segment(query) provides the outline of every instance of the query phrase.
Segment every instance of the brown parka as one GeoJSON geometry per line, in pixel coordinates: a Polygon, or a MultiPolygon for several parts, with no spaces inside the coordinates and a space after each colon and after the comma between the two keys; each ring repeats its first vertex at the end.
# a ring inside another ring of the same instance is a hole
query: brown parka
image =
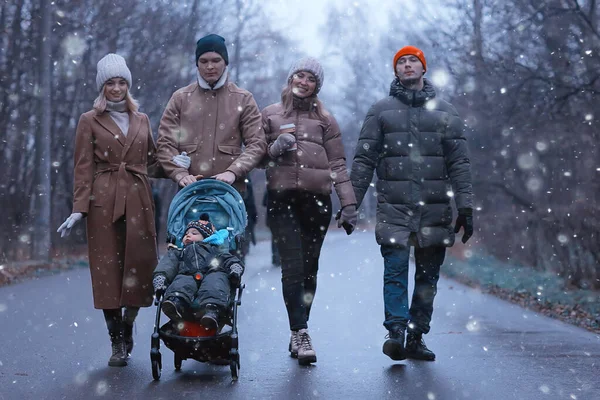
{"type": "Polygon", "coordinates": [[[95,309],[116,309],[124,306],[139,307],[150,306],[152,299],[152,274],[157,264],[157,254],[153,196],[148,176],[166,177],[155,157],[155,146],[148,117],[143,113],[129,112],[130,118],[128,132],[125,137],[107,111],[100,114],[93,110],[82,114],[78,123],[75,141],[74,180],[74,199],[73,212],[87,213],[87,234],[89,258],[95,309]]]}
{"type": "Polygon", "coordinates": [[[354,192],[347,172],[345,154],[340,130],[338,124],[333,115],[325,112],[326,120],[319,119],[315,112],[308,110],[294,109],[289,115],[285,115],[282,103],[276,103],[265,108],[262,112],[262,122],[268,144],[272,144],[280,134],[280,126],[294,123],[296,128],[295,134],[297,146],[297,151],[286,151],[282,156],[268,161],[266,170],[268,190],[279,192],[287,190],[296,190],[328,195],[331,193],[333,183],[342,207],[356,203],[354,192]]]}
{"type": "Polygon", "coordinates": [[[168,177],[177,182],[188,174],[208,177],[227,171],[233,172],[237,178],[233,185],[238,190],[245,190],[244,180],[247,174],[258,165],[266,152],[266,143],[261,124],[260,112],[251,93],[230,82],[215,90],[204,89],[196,82],[176,91],[169,101],[161,119],[157,143],[158,151],[158,158],[168,177]],[[175,156],[185,151],[192,161],[189,170],[177,166],[171,159],[175,156]],[[242,143],[245,147],[242,152],[242,143]]]}

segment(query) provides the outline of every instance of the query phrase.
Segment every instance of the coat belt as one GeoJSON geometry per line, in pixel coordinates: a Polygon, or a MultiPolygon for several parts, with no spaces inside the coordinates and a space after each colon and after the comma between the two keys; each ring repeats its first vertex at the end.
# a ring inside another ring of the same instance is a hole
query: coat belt
{"type": "MultiPolygon", "coordinates": [[[[120,164],[114,163],[97,163],[96,175],[108,172],[117,172],[117,186],[115,196],[115,202],[113,210],[112,222],[114,223],[125,215],[126,202],[127,198],[127,193],[129,186],[134,184],[132,176],[137,177],[142,183],[146,183],[146,178],[148,174],[146,164],[129,164],[122,161],[120,164]]],[[[147,229],[152,235],[156,234],[154,223],[154,216],[150,199],[151,193],[144,195],[138,191],[146,221],[147,229]]]]}

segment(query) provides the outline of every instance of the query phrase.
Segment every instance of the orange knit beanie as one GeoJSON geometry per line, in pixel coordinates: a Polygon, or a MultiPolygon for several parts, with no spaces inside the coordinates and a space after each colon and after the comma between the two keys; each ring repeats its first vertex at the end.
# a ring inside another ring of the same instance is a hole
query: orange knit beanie
{"type": "Polygon", "coordinates": [[[396,70],[396,65],[398,61],[402,56],[409,55],[414,55],[419,59],[423,66],[424,72],[428,69],[427,68],[425,57],[423,51],[416,47],[412,46],[405,46],[396,53],[393,60],[393,65],[394,73],[396,70]]]}

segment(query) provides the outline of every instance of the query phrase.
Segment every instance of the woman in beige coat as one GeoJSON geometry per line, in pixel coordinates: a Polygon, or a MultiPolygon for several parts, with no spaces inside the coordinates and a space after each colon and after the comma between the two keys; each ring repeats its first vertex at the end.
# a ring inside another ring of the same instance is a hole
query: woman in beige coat
{"type": "Polygon", "coordinates": [[[307,324],[317,284],[318,263],[321,249],[332,215],[330,194],[334,186],[342,207],[338,225],[343,226],[350,235],[356,223],[356,202],[353,189],[346,170],[344,149],[341,134],[336,120],[324,107],[317,95],[323,83],[324,73],[318,61],[312,58],[297,60],[289,71],[287,84],[282,93],[281,102],[267,107],[262,112],[263,128],[267,137],[269,161],[266,171],[268,191],[268,219],[281,258],[283,294],[288,314],[291,333],[289,349],[292,357],[297,357],[300,364],[316,363],[316,354],[312,346],[307,324]]]}
{"type": "Polygon", "coordinates": [[[74,198],[73,212],[57,230],[65,237],[77,221],[87,216],[87,232],[89,259],[95,308],[103,310],[112,344],[112,355],[107,363],[111,366],[127,366],[127,358],[133,347],[132,329],[139,308],[151,305],[153,293],[152,282],[152,273],[157,264],[157,253],[153,198],[148,177],[165,177],[155,158],[155,146],[148,117],[137,111],[138,105],[129,92],[132,83],[131,74],[123,58],[115,54],[109,54],[98,62],[96,82],[99,93],[92,110],[81,115],[76,132],[74,155],[74,198]]]}

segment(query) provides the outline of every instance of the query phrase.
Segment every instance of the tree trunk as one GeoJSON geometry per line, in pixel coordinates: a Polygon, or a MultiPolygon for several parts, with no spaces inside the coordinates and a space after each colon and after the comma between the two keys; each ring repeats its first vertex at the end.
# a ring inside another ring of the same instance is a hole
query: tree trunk
{"type": "Polygon", "coordinates": [[[34,249],[36,258],[45,260],[49,260],[51,243],[50,225],[51,209],[51,164],[50,160],[51,138],[51,54],[51,16],[52,8],[48,0],[41,0],[42,37],[40,61],[41,65],[40,79],[41,83],[41,113],[36,144],[36,160],[38,164],[36,169],[37,185],[34,192],[36,200],[36,207],[35,211],[36,221],[34,232],[34,249]]]}

